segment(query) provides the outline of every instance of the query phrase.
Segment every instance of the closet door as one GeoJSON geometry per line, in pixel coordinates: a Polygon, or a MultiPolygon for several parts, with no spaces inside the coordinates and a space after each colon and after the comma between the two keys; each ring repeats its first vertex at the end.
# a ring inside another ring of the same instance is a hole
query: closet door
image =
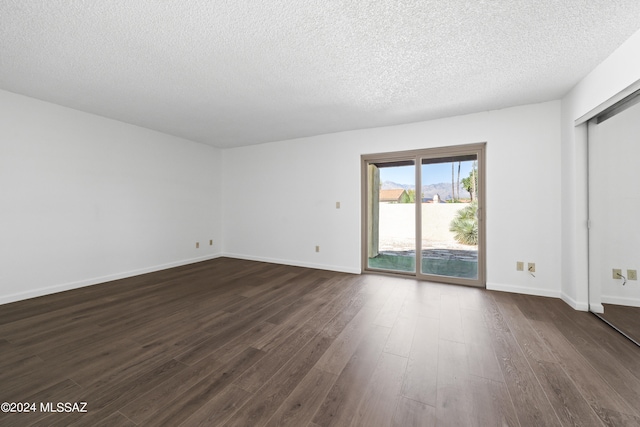
{"type": "Polygon", "coordinates": [[[640,268],[640,111],[639,96],[628,98],[590,121],[588,126],[589,162],[589,297],[591,310],[635,341],[640,343],[640,284],[637,280],[637,272],[640,268]]]}

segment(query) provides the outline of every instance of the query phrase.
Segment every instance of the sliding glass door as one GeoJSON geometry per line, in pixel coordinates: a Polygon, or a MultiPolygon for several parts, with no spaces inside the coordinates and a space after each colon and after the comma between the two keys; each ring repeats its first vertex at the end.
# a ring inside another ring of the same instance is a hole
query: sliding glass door
{"type": "Polygon", "coordinates": [[[484,204],[484,143],[463,146],[403,152],[375,154],[362,156],[363,166],[363,221],[365,225],[363,233],[363,269],[367,271],[411,275],[422,279],[478,286],[484,286],[484,222],[482,216],[484,204]]]}
{"type": "Polygon", "coordinates": [[[416,199],[415,185],[416,169],[414,160],[402,160],[398,161],[381,161],[367,164],[368,179],[368,224],[367,267],[372,269],[410,273],[416,273],[416,211],[415,207],[416,199]]]}

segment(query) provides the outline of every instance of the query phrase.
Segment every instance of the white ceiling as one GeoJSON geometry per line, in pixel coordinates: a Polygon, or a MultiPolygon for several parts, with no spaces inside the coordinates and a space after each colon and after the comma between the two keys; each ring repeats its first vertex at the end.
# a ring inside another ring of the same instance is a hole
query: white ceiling
{"type": "Polygon", "coordinates": [[[360,0],[270,0],[154,0],[71,1],[67,0],[3,0],[0,4],[0,88],[219,147],[233,147],[340,131],[411,122],[558,99],[640,28],[640,0],[360,0]]]}

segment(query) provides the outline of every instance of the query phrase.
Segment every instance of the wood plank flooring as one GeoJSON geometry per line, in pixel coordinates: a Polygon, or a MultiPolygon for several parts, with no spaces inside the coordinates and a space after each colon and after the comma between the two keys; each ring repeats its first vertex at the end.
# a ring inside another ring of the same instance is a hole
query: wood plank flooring
{"type": "Polygon", "coordinates": [[[0,402],[87,402],[87,413],[0,413],[1,426],[403,426],[640,426],[640,349],[589,313],[576,312],[559,300],[372,275],[355,275],[223,258],[178,268],[0,306],[0,402]]]}

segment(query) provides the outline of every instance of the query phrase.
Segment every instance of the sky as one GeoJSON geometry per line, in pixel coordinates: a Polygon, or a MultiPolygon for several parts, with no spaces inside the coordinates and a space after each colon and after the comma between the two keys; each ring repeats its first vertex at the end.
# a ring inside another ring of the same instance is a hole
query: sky
{"type": "MultiPolygon", "coordinates": [[[[422,165],[422,177],[423,185],[442,183],[447,183],[451,182],[451,162],[422,165]]],[[[414,166],[400,166],[398,167],[384,167],[380,169],[380,182],[391,181],[400,184],[415,185],[415,173],[414,166]]],[[[465,161],[461,163],[460,179],[468,177],[472,167],[473,161],[465,161]]],[[[454,162],[454,170],[455,178],[457,181],[457,171],[458,163],[454,162]]]]}

